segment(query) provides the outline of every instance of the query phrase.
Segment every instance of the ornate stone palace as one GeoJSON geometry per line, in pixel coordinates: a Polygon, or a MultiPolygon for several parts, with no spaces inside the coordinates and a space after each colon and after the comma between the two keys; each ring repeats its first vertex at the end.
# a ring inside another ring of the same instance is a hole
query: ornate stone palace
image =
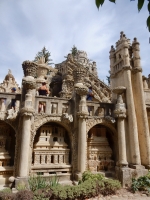
{"type": "Polygon", "coordinates": [[[22,65],[24,73],[21,88],[17,84],[10,70],[3,81],[0,85],[0,184],[4,185],[8,183],[9,177],[14,176],[17,184],[20,180],[25,181],[31,175],[40,175],[46,178],[57,174],[61,180],[78,180],[85,170],[90,170],[95,173],[102,173],[106,175],[114,176],[122,182],[123,186],[131,184],[132,177],[145,175],[150,167],[150,140],[149,136],[150,116],[150,77],[147,78],[142,75],[142,70],[140,60],[140,52],[139,43],[135,37],[132,44],[122,31],[120,37],[115,47],[112,46],[110,52],[110,87],[98,79],[96,62],[90,62],[85,51],[78,51],[76,55],[68,54],[67,59],[61,63],[56,64],[54,68],[46,64],[43,56],[37,62],[29,61],[24,61],[22,65]],[[50,91],[50,95],[45,96],[39,95],[38,89],[44,81],[50,91]],[[87,101],[87,95],[91,86],[93,95],[92,100],[87,101]],[[16,91],[12,92],[14,86],[16,91]]]}

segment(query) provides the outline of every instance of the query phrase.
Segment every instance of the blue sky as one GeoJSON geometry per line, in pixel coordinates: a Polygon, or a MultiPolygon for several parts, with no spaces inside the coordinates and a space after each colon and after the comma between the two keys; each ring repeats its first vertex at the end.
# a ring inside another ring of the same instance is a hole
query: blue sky
{"type": "Polygon", "coordinates": [[[12,1],[4,0],[0,0],[0,70],[1,68],[0,77],[0,81],[1,83],[10,68],[19,85],[23,76],[22,65],[21,65],[24,60],[33,60],[37,52],[41,50],[45,46],[51,52],[52,58],[54,63],[59,63],[63,61],[65,56],[69,53],[74,44],[79,50],[83,50],[87,52],[89,58],[97,62],[98,73],[101,80],[106,80],[106,76],[108,75],[109,65],[109,54],[110,46],[115,44],[120,36],[120,31],[124,31],[127,37],[132,41],[134,37],[137,37],[141,48],[141,58],[143,70],[143,74],[147,76],[150,72],[149,68],[150,62],[150,48],[149,39],[150,35],[146,26],[146,20],[148,16],[147,5],[147,0],[142,10],[138,14],[137,5],[137,0],[133,1],[127,0],[116,0],[117,4],[111,3],[107,0],[102,7],[98,10],[95,5],[94,0],[81,0],[77,2],[76,0],[10,0],[12,1]]]}

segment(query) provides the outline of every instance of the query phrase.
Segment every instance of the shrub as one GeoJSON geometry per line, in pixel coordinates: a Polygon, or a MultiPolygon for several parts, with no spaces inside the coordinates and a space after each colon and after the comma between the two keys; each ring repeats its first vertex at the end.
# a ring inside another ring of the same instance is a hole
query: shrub
{"type": "Polygon", "coordinates": [[[33,200],[34,195],[32,194],[34,193],[28,190],[22,190],[18,192],[15,196],[14,200],[33,200]]]}
{"type": "Polygon", "coordinates": [[[94,174],[89,171],[85,171],[82,175],[82,180],[80,180],[78,184],[80,184],[80,183],[85,181],[88,180],[96,180],[100,181],[104,179],[104,176],[101,174],[96,173],[98,174],[94,174]]]}
{"type": "Polygon", "coordinates": [[[5,192],[1,191],[0,194],[0,200],[14,200],[15,194],[14,194],[10,192],[5,192]]]}
{"type": "Polygon", "coordinates": [[[150,178],[149,173],[148,175],[139,177],[138,179],[133,178],[132,181],[132,183],[131,188],[133,192],[140,190],[142,191],[146,191],[150,192],[150,178]]]}
{"type": "Polygon", "coordinates": [[[34,192],[34,200],[49,200],[52,195],[52,190],[50,189],[40,189],[34,192]]]}
{"type": "Polygon", "coordinates": [[[121,185],[119,181],[117,180],[109,179],[105,179],[101,182],[97,182],[99,186],[99,192],[105,196],[106,195],[108,195],[115,194],[117,190],[121,188],[121,185]]]}
{"type": "Polygon", "coordinates": [[[71,200],[78,199],[83,199],[93,197],[97,195],[98,194],[97,192],[96,181],[94,182],[91,180],[89,180],[84,182],[79,185],[74,186],[66,185],[67,186],[58,185],[57,187],[53,187],[52,190],[53,196],[52,194],[52,199],[59,199],[63,200],[67,199],[71,200]]]}

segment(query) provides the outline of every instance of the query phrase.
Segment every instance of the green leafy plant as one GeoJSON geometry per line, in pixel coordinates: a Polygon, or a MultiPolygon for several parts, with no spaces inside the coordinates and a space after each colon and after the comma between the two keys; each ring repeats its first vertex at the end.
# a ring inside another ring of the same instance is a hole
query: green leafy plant
{"type": "Polygon", "coordinates": [[[9,188],[4,188],[4,189],[0,191],[0,192],[7,193],[12,193],[11,189],[9,188]]]}
{"type": "Polygon", "coordinates": [[[142,191],[146,191],[150,192],[150,174],[147,174],[149,175],[139,177],[138,179],[133,178],[132,181],[132,183],[131,188],[133,192],[140,190],[142,191]]]}
{"type": "Polygon", "coordinates": [[[71,200],[78,199],[85,199],[97,196],[100,193],[104,195],[106,195],[115,194],[117,190],[121,188],[121,185],[119,181],[110,179],[105,179],[105,177],[103,175],[99,174],[94,174],[89,171],[87,171],[83,173],[82,178],[78,185],[74,186],[72,186],[66,185],[68,186],[59,185],[55,187],[51,187],[52,191],[52,199],[60,199],[64,200],[67,199],[71,200]]]}
{"type": "Polygon", "coordinates": [[[71,50],[72,55],[75,56],[77,55],[78,50],[76,46],[74,45],[71,50]]]}
{"type": "Polygon", "coordinates": [[[20,183],[16,186],[17,191],[18,190],[19,191],[23,190],[27,190],[28,188],[27,184],[26,184],[23,182],[22,182],[20,183]]]}
{"type": "Polygon", "coordinates": [[[34,191],[40,189],[49,187],[48,186],[48,184],[44,178],[38,175],[39,176],[30,176],[28,180],[29,186],[31,191],[34,191]]]}
{"type": "MultiPolygon", "coordinates": [[[[99,186],[100,190],[100,193],[104,195],[108,195],[115,194],[117,190],[121,188],[121,185],[119,181],[118,180],[108,179],[103,179],[103,186],[102,184],[100,185],[99,186]]],[[[99,184],[99,181],[98,183],[99,184]]]]}
{"type": "Polygon", "coordinates": [[[97,172],[97,174],[93,174],[93,173],[89,171],[85,171],[82,175],[82,180],[80,180],[78,184],[80,184],[85,181],[88,180],[95,180],[93,181],[98,180],[100,181],[105,178],[104,177],[102,174],[98,174],[97,172]]]}
{"type": "Polygon", "coordinates": [[[47,180],[43,177],[39,175],[37,176],[30,176],[28,181],[29,183],[30,190],[35,191],[39,189],[42,189],[50,187],[56,187],[59,183],[59,179],[57,175],[53,176],[54,177],[49,177],[47,180]]]}
{"type": "Polygon", "coordinates": [[[49,186],[52,187],[57,187],[55,186],[59,185],[59,177],[56,175],[50,178],[49,179],[49,186]]]}

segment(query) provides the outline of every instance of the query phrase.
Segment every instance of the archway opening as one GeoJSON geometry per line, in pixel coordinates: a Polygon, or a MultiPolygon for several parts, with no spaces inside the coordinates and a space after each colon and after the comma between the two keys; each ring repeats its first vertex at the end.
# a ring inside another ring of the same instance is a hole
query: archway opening
{"type": "Polygon", "coordinates": [[[72,171],[71,168],[71,144],[69,136],[67,131],[64,127],[59,124],[52,122],[50,122],[45,124],[38,129],[34,140],[33,147],[31,173],[35,174],[39,174],[39,173],[45,176],[52,176],[56,173],[60,180],[70,180],[72,171]]]}
{"type": "Polygon", "coordinates": [[[0,184],[7,184],[8,182],[8,178],[13,175],[13,171],[15,152],[15,147],[16,143],[15,132],[13,128],[10,125],[3,121],[0,121],[0,184]]]}
{"type": "Polygon", "coordinates": [[[93,172],[102,172],[106,173],[113,172],[114,170],[116,158],[116,149],[115,145],[114,136],[113,132],[107,127],[103,125],[99,124],[98,124],[89,130],[88,135],[87,145],[88,149],[87,158],[88,162],[88,169],[93,172]]]}

